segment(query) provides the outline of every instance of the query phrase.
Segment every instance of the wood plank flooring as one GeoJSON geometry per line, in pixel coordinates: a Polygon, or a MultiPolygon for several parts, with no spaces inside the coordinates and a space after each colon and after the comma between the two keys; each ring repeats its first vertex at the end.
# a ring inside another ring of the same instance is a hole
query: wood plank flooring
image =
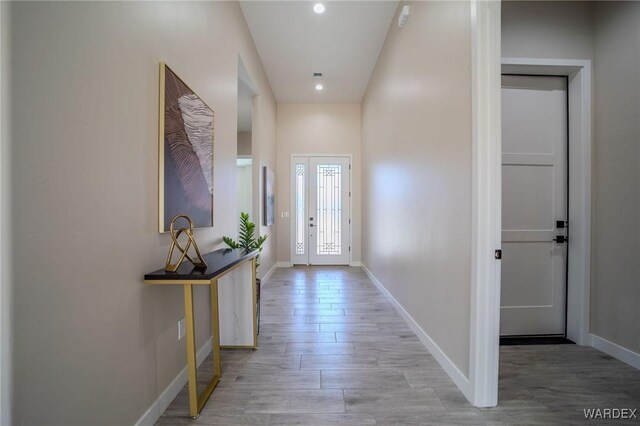
{"type": "MultiPolygon", "coordinates": [[[[338,425],[410,424],[433,425],[585,424],[583,408],[640,408],[640,372],[593,349],[569,345],[537,346],[511,346],[501,348],[499,406],[491,409],[477,409],[471,406],[387,300],[370,281],[360,268],[336,267],[297,267],[277,270],[262,288],[262,316],[258,351],[222,350],[223,378],[198,419],[189,419],[186,386],[158,421],[158,425],[338,425]]],[[[210,362],[204,362],[200,370],[206,374],[210,362]]]]}

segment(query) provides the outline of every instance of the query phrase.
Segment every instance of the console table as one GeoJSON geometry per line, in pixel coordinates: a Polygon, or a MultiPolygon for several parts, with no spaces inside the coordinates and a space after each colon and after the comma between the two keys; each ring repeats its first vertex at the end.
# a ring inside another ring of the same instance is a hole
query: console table
{"type": "Polygon", "coordinates": [[[198,417],[203,407],[209,398],[221,377],[220,345],[220,324],[218,298],[218,280],[225,275],[239,267],[246,262],[251,262],[251,289],[249,293],[252,297],[252,338],[253,344],[232,346],[256,350],[257,346],[256,286],[256,259],[259,253],[258,249],[247,253],[241,250],[221,249],[204,255],[203,257],[208,266],[206,269],[197,269],[187,261],[183,262],[176,272],[168,272],[163,269],[144,275],[145,284],[160,285],[183,285],[184,291],[187,354],[188,368],[189,414],[194,419],[198,417]],[[210,286],[214,376],[201,395],[197,394],[197,368],[193,300],[193,285],[206,285],[210,286]]]}

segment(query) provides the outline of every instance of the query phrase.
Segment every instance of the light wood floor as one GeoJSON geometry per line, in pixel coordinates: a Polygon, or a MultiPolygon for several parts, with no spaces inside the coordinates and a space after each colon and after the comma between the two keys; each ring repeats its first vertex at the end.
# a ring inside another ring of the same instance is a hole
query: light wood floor
{"type": "MultiPolygon", "coordinates": [[[[335,267],[298,267],[277,270],[262,288],[262,317],[258,351],[222,351],[223,378],[198,419],[189,420],[186,386],[156,424],[163,425],[249,425],[258,424],[281,425],[467,424],[586,424],[583,408],[640,408],[640,372],[593,349],[570,345],[505,347],[501,348],[499,406],[492,409],[477,409],[472,407],[386,299],[359,268],[335,267]]],[[[206,361],[201,368],[205,373],[210,364],[206,361]]]]}

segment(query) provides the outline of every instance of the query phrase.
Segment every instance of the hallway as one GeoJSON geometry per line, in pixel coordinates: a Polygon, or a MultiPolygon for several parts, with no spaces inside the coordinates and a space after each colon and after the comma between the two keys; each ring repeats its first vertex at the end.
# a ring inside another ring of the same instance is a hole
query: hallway
{"type": "MultiPolygon", "coordinates": [[[[341,425],[392,424],[585,424],[583,408],[637,408],[640,404],[640,372],[593,349],[569,345],[551,346],[505,347],[501,348],[500,407],[482,410],[472,407],[384,296],[371,282],[360,268],[332,267],[297,267],[289,269],[279,269],[262,286],[262,316],[258,352],[223,350],[223,378],[197,421],[189,420],[185,387],[160,419],[158,425],[268,424],[341,425]]],[[[209,364],[205,361],[200,369],[204,376],[209,364]]]]}
{"type": "Polygon", "coordinates": [[[168,425],[575,424],[640,424],[640,102],[640,1],[413,0],[65,1],[3,0],[0,11],[0,426],[168,425]],[[500,337],[566,337],[577,344],[500,346],[500,337]],[[256,280],[262,280],[261,322],[258,334],[256,280]],[[626,413],[630,420],[603,418],[626,413]]]}

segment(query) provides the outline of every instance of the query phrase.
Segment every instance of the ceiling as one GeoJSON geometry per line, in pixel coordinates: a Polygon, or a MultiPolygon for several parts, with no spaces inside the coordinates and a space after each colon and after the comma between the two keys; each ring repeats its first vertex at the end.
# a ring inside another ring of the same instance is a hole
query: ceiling
{"type": "Polygon", "coordinates": [[[309,102],[360,103],[365,91],[397,7],[399,1],[323,1],[326,11],[322,14],[313,13],[313,5],[317,2],[301,1],[241,1],[240,4],[275,96],[278,102],[304,103],[309,102]],[[321,91],[314,90],[317,81],[313,76],[314,72],[323,72],[322,84],[325,88],[321,91]]]}

